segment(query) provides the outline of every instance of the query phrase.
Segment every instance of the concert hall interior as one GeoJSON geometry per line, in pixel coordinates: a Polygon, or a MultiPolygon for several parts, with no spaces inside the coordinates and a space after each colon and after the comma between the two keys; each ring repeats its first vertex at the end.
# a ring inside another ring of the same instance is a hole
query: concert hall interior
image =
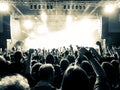
{"type": "Polygon", "coordinates": [[[120,90],[120,0],[0,0],[0,90],[120,90]]]}

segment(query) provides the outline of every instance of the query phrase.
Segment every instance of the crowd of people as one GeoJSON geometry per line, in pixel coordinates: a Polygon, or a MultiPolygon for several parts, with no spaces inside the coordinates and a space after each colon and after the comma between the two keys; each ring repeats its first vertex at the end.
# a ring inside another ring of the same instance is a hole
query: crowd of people
{"type": "Polygon", "coordinates": [[[103,50],[103,49],[100,42],[95,43],[99,46],[99,50],[95,48],[91,47],[81,47],[77,46],[77,49],[74,49],[71,44],[70,47],[63,47],[63,50],[54,48],[50,50],[40,49],[30,49],[26,51],[18,50],[15,48],[11,48],[13,49],[9,51],[5,51],[1,53],[0,54],[0,90],[120,90],[120,49],[118,48],[113,47],[110,49],[103,50]]]}

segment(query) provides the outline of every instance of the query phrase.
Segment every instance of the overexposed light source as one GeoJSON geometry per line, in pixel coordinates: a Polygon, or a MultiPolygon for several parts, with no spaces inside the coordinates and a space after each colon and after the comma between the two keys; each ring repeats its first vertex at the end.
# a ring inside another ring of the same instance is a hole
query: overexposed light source
{"type": "Polygon", "coordinates": [[[66,22],[69,23],[73,22],[72,21],[72,16],[68,15],[66,18],[66,22]]]}
{"type": "Polygon", "coordinates": [[[48,32],[48,28],[44,25],[39,26],[37,27],[37,31],[39,34],[43,34],[48,32]]]}
{"type": "Polygon", "coordinates": [[[2,12],[11,10],[10,9],[9,4],[7,3],[0,3],[0,11],[2,12]]]}
{"type": "Polygon", "coordinates": [[[68,27],[70,31],[72,24],[71,26],[73,18],[71,15],[67,15],[66,18],[66,27],[68,30],[68,27]]]}
{"type": "Polygon", "coordinates": [[[25,20],[23,23],[24,28],[28,29],[32,29],[33,25],[33,22],[30,20],[25,20]]]}
{"type": "Polygon", "coordinates": [[[82,29],[88,30],[91,29],[92,22],[91,24],[92,20],[87,17],[83,17],[83,19],[79,21],[79,25],[81,26],[81,30],[82,29]]]}
{"type": "Polygon", "coordinates": [[[44,12],[42,12],[41,16],[41,20],[45,23],[47,19],[47,14],[44,12]]]}
{"type": "Polygon", "coordinates": [[[113,4],[109,4],[105,6],[104,11],[107,13],[111,13],[115,11],[115,5],[113,4]]]}
{"type": "Polygon", "coordinates": [[[81,22],[85,25],[87,25],[91,23],[91,19],[90,19],[87,17],[83,17],[83,19],[81,19],[81,22]]]}
{"type": "Polygon", "coordinates": [[[26,48],[39,48],[43,49],[41,48],[49,49],[63,47],[61,46],[69,47],[69,45],[76,46],[76,45],[80,46],[91,47],[96,47],[96,40],[97,42],[100,37],[95,33],[98,29],[99,30],[98,24],[101,24],[98,21],[98,19],[92,19],[88,17],[84,17],[81,19],[82,18],[75,20],[74,21],[74,16],[72,16],[72,18],[68,16],[67,18],[66,16],[66,24],[70,24],[66,26],[63,30],[55,31],[54,32],[49,30],[49,27],[47,27],[43,24],[39,25],[38,23],[38,27],[36,27],[35,33],[33,30],[34,35],[32,34],[31,33],[30,37],[26,38],[25,42],[26,48]]]}

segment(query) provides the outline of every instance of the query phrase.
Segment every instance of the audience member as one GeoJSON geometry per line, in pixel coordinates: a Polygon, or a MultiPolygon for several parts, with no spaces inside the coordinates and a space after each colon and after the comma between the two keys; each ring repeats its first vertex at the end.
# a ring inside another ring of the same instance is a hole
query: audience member
{"type": "Polygon", "coordinates": [[[0,80],[0,90],[30,90],[30,89],[27,79],[21,75],[19,74],[15,74],[17,75],[7,76],[5,77],[0,80]]]}
{"type": "Polygon", "coordinates": [[[30,90],[56,90],[56,88],[51,85],[51,81],[53,80],[55,72],[55,70],[52,64],[42,64],[40,67],[39,71],[37,72],[39,72],[39,76],[40,80],[35,87],[34,87],[30,90]]]}
{"type": "Polygon", "coordinates": [[[102,48],[102,44],[100,42],[96,42],[97,45],[99,45],[99,50],[92,47],[79,47],[77,44],[77,50],[72,47],[74,46],[67,47],[63,46],[63,48],[58,49],[54,48],[50,50],[44,49],[30,49],[27,51],[17,51],[17,49],[7,52],[1,53],[0,58],[0,80],[1,78],[0,85],[0,90],[30,90],[28,89],[35,90],[58,90],[56,89],[63,90],[120,90],[120,49],[113,48],[109,49],[105,48],[102,48]],[[102,50],[105,49],[107,50],[102,50]]]}
{"type": "Polygon", "coordinates": [[[68,67],[64,74],[62,83],[61,88],[61,90],[92,90],[90,86],[90,83],[86,73],[83,69],[76,65],[72,66],[72,65],[68,67]]]}

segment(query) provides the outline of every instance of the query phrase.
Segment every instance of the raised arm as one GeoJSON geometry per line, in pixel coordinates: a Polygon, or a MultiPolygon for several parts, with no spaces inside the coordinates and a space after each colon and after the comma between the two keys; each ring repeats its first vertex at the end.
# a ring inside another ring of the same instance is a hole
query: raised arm
{"type": "Polygon", "coordinates": [[[29,49],[28,60],[26,62],[26,75],[30,75],[31,73],[31,66],[32,54],[34,51],[34,49],[29,49]]]}
{"type": "Polygon", "coordinates": [[[99,63],[92,55],[87,49],[83,48],[81,48],[80,51],[80,53],[86,56],[91,64],[97,76],[105,76],[106,77],[105,73],[103,69],[100,65],[99,63]]]}
{"type": "Polygon", "coordinates": [[[100,55],[96,50],[97,49],[91,48],[89,50],[92,54],[94,57],[94,59],[98,59],[96,60],[100,62],[101,59],[103,59],[103,56],[100,55]]]}
{"type": "Polygon", "coordinates": [[[97,40],[96,45],[98,45],[100,50],[100,55],[103,56],[103,51],[101,43],[98,41],[97,40]]]}
{"type": "Polygon", "coordinates": [[[106,78],[106,74],[104,70],[100,65],[99,63],[92,55],[87,49],[83,48],[81,48],[80,51],[80,53],[85,54],[83,55],[87,56],[88,59],[91,64],[96,75],[96,81],[94,85],[94,90],[110,90],[109,87],[109,86],[108,82],[106,78]]]}

